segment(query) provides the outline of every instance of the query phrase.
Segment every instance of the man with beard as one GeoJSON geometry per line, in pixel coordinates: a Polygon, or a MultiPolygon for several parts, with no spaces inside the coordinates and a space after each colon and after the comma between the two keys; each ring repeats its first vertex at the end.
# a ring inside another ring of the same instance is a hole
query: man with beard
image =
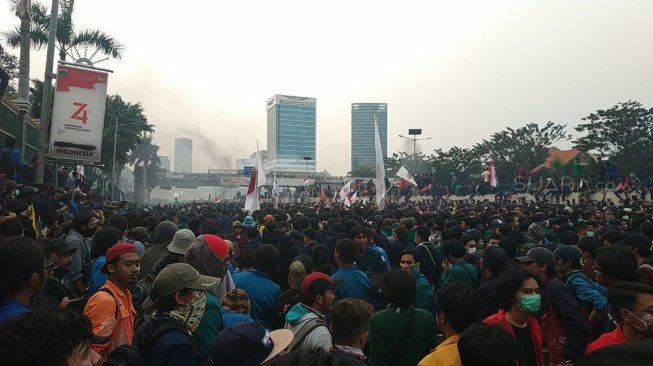
{"type": "Polygon", "coordinates": [[[63,285],[63,277],[70,271],[72,260],[72,254],[75,250],[69,248],[68,244],[63,239],[53,239],[39,242],[47,260],[52,263],[52,268],[48,274],[48,278],[42,293],[36,297],[32,299],[32,305],[41,304],[57,304],[66,307],[70,301],[76,297],[70,290],[63,285]]]}
{"type": "Polygon", "coordinates": [[[64,278],[64,283],[66,287],[80,296],[86,292],[90,278],[92,263],[90,255],[90,244],[87,238],[91,238],[94,234],[98,225],[102,225],[91,211],[83,211],[73,218],[73,227],[67,235],[65,240],[72,252],[72,259],[70,271],[64,278]]]}
{"type": "Polygon", "coordinates": [[[100,344],[93,344],[91,348],[102,356],[105,361],[109,353],[120,345],[132,345],[136,312],[133,306],[130,288],[137,282],[140,262],[136,247],[130,243],[118,243],[107,250],[106,257],[106,262],[101,271],[107,273],[109,278],[103,287],[90,297],[84,309],[84,315],[92,321],[93,336],[107,338],[107,342],[100,344]]]}

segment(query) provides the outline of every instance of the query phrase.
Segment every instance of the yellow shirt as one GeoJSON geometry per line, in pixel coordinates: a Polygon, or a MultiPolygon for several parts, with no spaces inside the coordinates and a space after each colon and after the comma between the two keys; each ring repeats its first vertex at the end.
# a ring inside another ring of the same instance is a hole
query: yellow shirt
{"type": "Polygon", "coordinates": [[[429,354],[422,359],[418,364],[418,366],[461,366],[461,362],[458,351],[457,346],[459,335],[457,334],[450,337],[438,346],[429,354]]]}

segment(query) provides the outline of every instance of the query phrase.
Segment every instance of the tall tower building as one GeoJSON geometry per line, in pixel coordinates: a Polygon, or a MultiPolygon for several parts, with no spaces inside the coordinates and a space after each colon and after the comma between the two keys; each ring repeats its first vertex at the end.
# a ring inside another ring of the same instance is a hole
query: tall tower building
{"type": "Polygon", "coordinates": [[[159,167],[167,171],[168,173],[170,170],[170,159],[166,156],[159,156],[160,162],[159,167]]]}
{"type": "Polygon", "coordinates": [[[367,166],[374,168],[376,163],[375,146],[374,117],[375,113],[377,121],[382,148],[383,157],[387,157],[387,103],[352,103],[351,116],[351,170],[367,166]]]}
{"type": "Polygon", "coordinates": [[[267,113],[267,145],[268,155],[265,170],[308,172],[315,172],[316,168],[316,99],[312,98],[282,95],[277,94],[268,100],[266,105],[267,113]]]}
{"type": "Polygon", "coordinates": [[[175,141],[175,147],[174,170],[177,173],[192,173],[192,154],[193,150],[192,143],[192,139],[184,138],[176,138],[175,141]]]}

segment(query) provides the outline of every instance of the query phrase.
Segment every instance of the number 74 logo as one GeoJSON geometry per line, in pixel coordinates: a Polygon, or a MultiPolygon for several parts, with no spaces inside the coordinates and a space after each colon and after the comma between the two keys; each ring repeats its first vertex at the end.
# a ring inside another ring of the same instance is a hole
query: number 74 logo
{"type": "Polygon", "coordinates": [[[86,108],[88,104],[84,103],[77,102],[73,102],[73,105],[77,108],[70,118],[76,120],[78,120],[82,121],[82,124],[86,124],[88,117],[88,112],[86,108]]]}

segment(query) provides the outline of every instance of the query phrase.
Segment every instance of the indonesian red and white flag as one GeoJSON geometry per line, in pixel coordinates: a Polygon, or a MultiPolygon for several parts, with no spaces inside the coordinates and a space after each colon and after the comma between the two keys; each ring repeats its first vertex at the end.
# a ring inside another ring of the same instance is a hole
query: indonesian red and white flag
{"type": "Polygon", "coordinates": [[[417,184],[413,177],[408,171],[405,167],[402,166],[395,175],[396,176],[400,177],[402,180],[402,187],[404,187],[403,181],[405,181],[414,185],[415,186],[417,186],[417,184]]]}
{"type": "Polygon", "coordinates": [[[245,201],[245,205],[244,210],[250,212],[250,213],[260,209],[260,187],[266,184],[266,178],[265,174],[260,158],[260,154],[257,147],[257,151],[255,157],[254,168],[251,176],[245,201]]]}
{"type": "Polygon", "coordinates": [[[494,161],[490,160],[490,186],[495,187],[495,188],[498,187],[498,181],[495,168],[494,167],[493,162],[494,161]]]}
{"type": "Polygon", "coordinates": [[[341,188],[340,193],[340,198],[344,205],[348,207],[351,207],[352,203],[352,199],[350,193],[351,182],[348,182],[341,188]]]}
{"type": "Polygon", "coordinates": [[[320,189],[320,197],[325,205],[328,204],[328,199],[325,193],[325,190],[323,186],[321,186],[320,189]]]}

